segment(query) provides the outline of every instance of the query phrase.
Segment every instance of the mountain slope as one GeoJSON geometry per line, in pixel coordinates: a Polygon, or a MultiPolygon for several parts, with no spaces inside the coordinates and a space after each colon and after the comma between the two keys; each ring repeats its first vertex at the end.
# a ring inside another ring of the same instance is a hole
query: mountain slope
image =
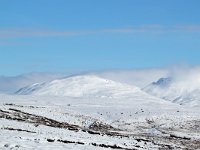
{"type": "Polygon", "coordinates": [[[33,84],[37,82],[46,82],[54,80],[58,78],[60,78],[66,76],[62,74],[46,73],[30,73],[28,74],[24,74],[16,76],[0,76],[0,93],[12,93],[19,89],[19,88],[33,84]]]}
{"type": "Polygon", "coordinates": [[[127,96],[132,94],[136,92],[140,92],[143,93],[139,88],[120,83],[105,79],[92,75],[83,75],[81,76],[77,76],[56,80],[50,82],[34,84],[30,86],[23,88],[18,91],[17,90],[17,94],[24,95],[30,95],[28,94],[35,95],[47,95],[60,96],[81,97],[109,97],[111,98],[121,96],[127,96]]]}
{"type": "Polygon", "coordinates": [[[144,91],[154,96],[167,100],[183,105],[200,106],[200,86],[198,78],[196,80],[189,78],[184,80],[182,79],[176,80],[178,79],[170,78],[161,78],[156,82],[154,82],[142,89],[144,91]]]}

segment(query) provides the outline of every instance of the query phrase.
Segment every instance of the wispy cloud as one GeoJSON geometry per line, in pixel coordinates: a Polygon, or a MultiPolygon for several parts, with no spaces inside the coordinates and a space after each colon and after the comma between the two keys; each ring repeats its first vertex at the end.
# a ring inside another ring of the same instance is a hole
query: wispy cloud
{"type": "Polygon", "coordinates": [[[180,31],[191,32],[200,32],[200,25],[179,25],[174,27],[176,28],[174,30],[180,31]]]}
{"type": "Polygon", "coordinates": [[[24,37],[41,37],[58,36],[71,36],[83,34],[84,32],[81,31],[79,32],[62,31],[45,30],[29,29],[5,29],[7,30],[2,29],[1,31],[0,29],[0,38],[7,38],[24,37]]]}
{"type": "Polygon", "coordinates": [[[183,25],[169,26],[165,26],[157,24],[150,24],[148,25],[144,25],[126,28],[117,28],[90,30],[85,30],[69,31],[65,30],[61,31],[56,30],[32,29],[0,29],[0,38],[3,39],[10,38],[29,37],[65,37],[72,36],[89,35],[93,34],[110,33],[156,33],[175,32],[194,32],[199,33],[200,31],[200,25],[183,25]]]}

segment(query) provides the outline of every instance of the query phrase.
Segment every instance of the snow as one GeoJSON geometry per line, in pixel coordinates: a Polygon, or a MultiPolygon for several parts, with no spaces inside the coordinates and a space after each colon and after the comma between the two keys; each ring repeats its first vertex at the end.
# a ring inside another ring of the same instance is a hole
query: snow
{"type": "Polygon", "coordinates": [[[123,95],[126,96],[136,92],[143,92],[137,87],[131,86],[124,84],[112,81],[112,80],[105,79],[92,75],[84,75],[82,76],[77,76],[56,80],[50,82],[34,84],[30,86],[21,89],[16,93],[19,94],[23,94],[28,95],[26,94],[39,95],[47,95],[58,96],[79,97],[109,97],[113,98],[114,97],[118,97],[123,95]]]}
{"type": "Polygon", "coordinates": [[[200,105],[200,78],[199,76],[194,78],[193,77],[184,78],[183,80],[170,77],[171,78],[161,78],[156,82],[154,82],[144,88],[143,87],[143,91],[147,92],[147,93],[160,98],[171,101],[178,104],[185,105],[193,107],[199,107],[200,105]]]}
{"type": "Polygon", "coordinates": [[[66,76],[66,73],[65,75],[61,74],[47,73],[30,73],[28,74],[24,74],[16,76],[0,76],[0,93],[9,93],[9,94],[17,91],[19,88],[33,84],[37,82],[45,82],[50,81],[66,76]]]}
{"type": "Polygon", "coordinates": [[[188,107],[152,96],[144,92],[138,87],[106,79],[93,75],[85,75],[81,76],[74,76],[43,83],[39,83],[23,88],[13,95],[0,94],[0,149],[89,149],[116,149],[113,147],[119,147],[123,149],[168,149],[172,148],[177,149],[198,149],[200,146],[196,141],[200,141],[200,120],[199,116],[200,110],[194,107],[188,107]]]}

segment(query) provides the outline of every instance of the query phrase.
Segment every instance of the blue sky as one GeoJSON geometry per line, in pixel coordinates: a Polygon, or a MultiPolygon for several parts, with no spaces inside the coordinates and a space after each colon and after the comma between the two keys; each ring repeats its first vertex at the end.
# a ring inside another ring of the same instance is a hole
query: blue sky
{"type": "Polygon", "coordinates": [[[111,69],[123,69],[159,67],[182,63],[192,65],[200,65],[200,58],[200,4],[200,0],[16,0],[0,0],[0,75],[13,75],[30,72],[58,72],[98,70],[111,69]]]}

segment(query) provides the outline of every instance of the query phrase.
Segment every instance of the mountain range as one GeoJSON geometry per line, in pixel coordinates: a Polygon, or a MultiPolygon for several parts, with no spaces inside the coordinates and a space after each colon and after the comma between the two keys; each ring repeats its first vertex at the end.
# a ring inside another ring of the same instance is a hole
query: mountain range
{"type": "Polygon", "coordinates": [[[136,86],[123,83],[100,77],[96,75],[88,74],[83,75],[79,75],[66,77],[45,82],[37,83],[24,87],[19,89],[15,94],[22,95],[44,95],[59,96],[76,97],[80,97],[105,98],[113,98],[130,97],[137,93],[141,93],[138,95],[144,96],[144,94],[149,95],[168,101],[182,105],[199,106],[200,104],[200,86],[194,86],[194,84],[188,84],[189,81],[184,81],[180,80],[180,81],[172,77],[162,78],[158,80],[151,83],[143,88],[140,88],[136,86]]]}

